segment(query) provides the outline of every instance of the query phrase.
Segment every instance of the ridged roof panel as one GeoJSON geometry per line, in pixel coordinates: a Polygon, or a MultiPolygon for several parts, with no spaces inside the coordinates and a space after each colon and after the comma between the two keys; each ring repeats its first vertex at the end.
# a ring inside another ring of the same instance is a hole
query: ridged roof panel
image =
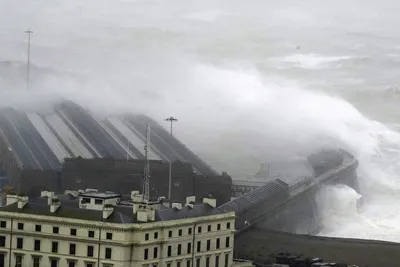
{"type": "Polygon", "coordinates": [[[179,160],[185,162],[190,162],[198,173],[206,175],[216,175],[217,173],[155,121],[148,117],[141,115],[133,115],[108,118],[100,120],[78,105],[71,102],[64,102],[54,107],[53,112],[42,114],[33,112],[25,113],[9,108],[0,110],[0,127],[4,138],[11,151],[15,154],[21,166],[27,169],[40,169],[45,170],[60,169],[63,159],[68,157],[97,158],[113,158],[117,160],[126,159],[143,159],[145,139],[146,124],[151,125],[151,146],[149,154],[149,159],[160,160],[179,160]]]}

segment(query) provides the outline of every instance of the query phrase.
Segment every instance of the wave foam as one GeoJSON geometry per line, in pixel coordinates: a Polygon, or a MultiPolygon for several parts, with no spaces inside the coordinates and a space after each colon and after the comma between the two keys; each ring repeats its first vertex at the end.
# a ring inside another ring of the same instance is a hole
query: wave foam
{"type": "Polygon", "coordinates": [[[331,63],[337,62],[350,59],[352,58],[348,56],[327,56],[315,54],[295,54],[281,58],[281,61],[287,63],[292,63],[294,66],[307,69],[313,69],[326,67],[331,63]]]}

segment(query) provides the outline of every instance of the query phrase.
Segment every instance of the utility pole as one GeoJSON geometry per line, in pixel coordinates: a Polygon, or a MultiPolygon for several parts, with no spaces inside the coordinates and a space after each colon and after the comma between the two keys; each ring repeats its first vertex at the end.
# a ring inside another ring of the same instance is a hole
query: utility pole
{"type": "Polygon", "coordinates": [[[30,48],[31,38],[31,34],[33,34],[33,31],[29,29],[30,30],[25,31],[26,34],[28,34],[28,51],[27,68],[27,75],[26,80],[27,78],[26,83],[27,89],[29,92],[30,76],[30,48]]]}
{"type": "Polygon", "coordinates": [[[143,197],[142,201],[145,206],[146,209],[150,199],[149,193],[149,189],[150,169],[150,164],[148,158],[148,152],[150,144],[150,127],[151,126],[147,125],[146,130],[146,141],[144,149],[145,153],[144,172],[143,186],[143,190],[142,195],[143,193],[143,197]]]}
{"type": "MultiPolygon", "coordinates": [[[[172,161],[170,158],[169,163],[169,181],[168,194],[168,198],[170,202],[171,200],[171,196],[172,184],[172,161]]],[[[171,117],[165,119],[165,121],[171,122],[170,123],[170,133],[172,139],[173,129],[173,123],[178,121],[179,120],[175,118],[171,116],[171,117]]]]}

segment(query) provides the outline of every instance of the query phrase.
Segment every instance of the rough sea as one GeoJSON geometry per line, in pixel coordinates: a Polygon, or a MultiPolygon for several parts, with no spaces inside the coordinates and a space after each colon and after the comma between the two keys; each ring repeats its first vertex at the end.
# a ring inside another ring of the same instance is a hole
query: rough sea
{"type": "Polygon", "coordinates": [[[317,200],[325,218],[323,235],[400,241],[400,70],[400,33],[398,29],[400,1],[358,0],[347,1],[289,0],[278,1],[264,0],[167,0],[67,0],[0,0],[0,107],[12,106],[22,109],[44,109],[59,98],[72,99],[101,116],[121,112],[144,112],[162,122],[163,118],[173,115],[180,119],[173,130],[181,140],[219,171],[227,171],[236,179],[242,179],[255,173],[262,162],[281,161],[296,161],[321,148],[340,147],[348,150],[358,157],[360,164],[358,171],[361,192],[342,186],[324,188],[317,200]],[[32,28],[30,89],[26,89],[27,36],[24,31],[32,28]],[[356,202],[361,195],[364,199],[364,206],[357,211],[356,202]]]}

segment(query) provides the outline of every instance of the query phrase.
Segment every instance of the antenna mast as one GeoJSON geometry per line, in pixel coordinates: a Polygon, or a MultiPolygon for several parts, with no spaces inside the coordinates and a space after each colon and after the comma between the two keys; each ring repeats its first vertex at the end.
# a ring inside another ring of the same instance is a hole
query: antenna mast
{"type": "Polygon", "coordinates": [[[150,168],[150,164],[148,158],[148,152],[150,144],[150,127],[151,126],[147,125],[146,130],[146,141],[144,149],[145,153],[144,171],[143,190],[143,202],[146,208],[148,204],[150,196],[149,195],[149,188],[150,168]]]}

